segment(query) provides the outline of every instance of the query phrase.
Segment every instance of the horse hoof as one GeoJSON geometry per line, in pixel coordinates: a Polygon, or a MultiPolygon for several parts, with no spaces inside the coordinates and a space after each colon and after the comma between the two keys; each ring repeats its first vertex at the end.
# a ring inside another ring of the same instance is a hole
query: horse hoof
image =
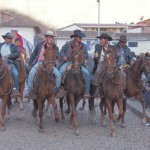
{"type": "Polygon", "coordinates": [[[70,113],[70,110],[66,109],[68,110],[65,110],[65,113],[68,114],[70,113]]]}
{"type": "Polygon", "coordinates": [[[59,118],[55,118],[55,122],[57,123],[61,120],[59,118]]]}
{"type": "Polygon", "coordinates": [[[116,132],[111,132],[110,135],[112,137],[116,137],[116,132]]]}
{"type": "Polygon", "coordinates": [[[60,118],[63,120],[65,120],[65,117],[63,116],[60,118]]]}
{"type": "Polygon", "coordinates": [[[6,131],[6,128],[5,127],[1,127],[0,131],[1,130],[2,131],[6,131]]]}
{"type": "Polygon", "coordinates": [[[79,109],[80,111],[84,111],[84,110],[81,106],[79,109]]]}
{"type": "Polygon", "coordinates": [[[71,124],[69,124],[68,127],[69,129],[73,129],[73,125],[71,124]]]}
{"type": "Polygon", "coordinates": [[[144,127],[146,124],[146,120],[144,119],[142,119],[141,123],[144,127]]]}
{"type": "Polygon", "coordinates": [[[102,125],[102,127],[106,127],[106,122],[104,122],[100,125],[102,125]]]}
{"type": "Polygon", "coordinates": [[[125,124],[121,124],[121,128],[126,128],[126,125],[125,124]]]}
{"type": "Polygon", "coordinates": [[[24,111],[24,108],[20,108],[20,111],[24,111]]]}
{"type": "Polygon", "coordinates": [[[75,135],[78,136],[80,135],[79,129],[75,130],[75,135]]]}
{"type": "Polygon", "coordinates": [[[43,128],[39,128],[39,133],[44,133],[44,129],[43,128]]]}
{"type": "Polygon", "coordinates": [[[35,118],[37,118],[37,113],[36,112],[32,112],[32,116],[35,118]]]}
{"type": "Polygon", "coordinates": [[[51,115],[49,114],[46,116],[49,118],[51,118],[51,115]]]}

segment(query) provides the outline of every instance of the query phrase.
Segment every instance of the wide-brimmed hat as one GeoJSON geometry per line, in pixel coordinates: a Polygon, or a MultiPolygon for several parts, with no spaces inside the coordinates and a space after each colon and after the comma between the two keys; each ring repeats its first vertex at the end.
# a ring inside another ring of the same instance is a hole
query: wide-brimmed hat
{"type": "Polygon", "coordinates": [[[127,39],[127,36],[125,34],[121,34],[119,40],[120,41],[125,41],[126,43],[127,39]]]}
{"type": "Polygon", "coordinates": [[[13,38],[12,34],[8,32],[9,33],[7,33],[4,35],[2,35],[3,38],[7,38],[12,39],[13,38]]]}
{"type": "Polygon", "coordinates": [[[109,41],[113,40],[111,39],[113,38],[106,33],[102,33],[101,35],[96,37],[97,38],[101,39],[102,38],[107,39],[109,41]]]}
{"type": "Polygon", "coordinates": [[[53,31],[48,30],[48,31],[43,35],[48,36],[56,37],[56,36],[53,31]]]}
{"type": "Polygon", "coordinates": [[[74,34],[70,36],[72,38],[76,36],[82,37],[80,38],[86,37],[86,34],[82,32],[80,31],[82,30],[74,30],[74,34]]]}

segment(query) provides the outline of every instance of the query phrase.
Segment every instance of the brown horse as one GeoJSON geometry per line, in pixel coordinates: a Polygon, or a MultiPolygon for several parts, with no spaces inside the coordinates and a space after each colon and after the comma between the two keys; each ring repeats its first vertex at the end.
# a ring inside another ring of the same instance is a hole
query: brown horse
{"type": "MultiPolygon", "coordinates": [[[[118,106],[119,112],[119,119],[120,117],[123,125],[124,123],[124,116],[122,99],[124,88],[123,78],[122,75],[118,69],[116,68],[115,55],[113,52],[109,52],[108,50],[104,56],[104,62],[105,70],[102,75],[101,78],[101,86],[102,90],[103,98],[101,102],[105,103],[107,107],[109,113],[110,123],[110,135],[113,136],[115,135],[115,127],[113,124],[114,119],[113,112],[113,105],[112,107],[113,102],[116,102],[118,106]]],[[[104,122],[104,115],[105,115],[102,109],[101,109],[102,117],[102,122],[104,122]]],[[[101,108],[103,107],[99,107],[101,108]]]]}
{"type": "Polygon", "coordinates": [[[26,69],[23,56],[22,57],[22,52],[20,52],[20,55],[18,59],[16,60],[18,65],[16,66],[18,66],[19,76],[19,92],[21,96],[20,95],[19,102],[20,106],[20,110],[23,110],[23,94],[25,86],[26,77],[27,77],[26,69]]]}
{"type": "Polygon", "coordinates": [[[139,57],[134,64],[130,67],[129,68],[126,73],[126,88],[124,92],[126,98],[124,100],[124,113],[126,110],[126,99],[130,98],[134,96],[141,102],[143,109],[143,113],[142,124],[146,124],[146,107],[144,99],[142,93],[143,85],[142,78],[141,80],[142,74],[143,72],[148,73],[150,73],[150,54],[148,53],[143,54],[145,55],[140,55],[139,57]]]}
{"type": "Polygon", "coordinates": [[[10,110],[11,99],[10,96],[12,89],[12,82],[10,72],[7,65],[5,61],[3,61],[3,60],[0,56],[0,97],[2,100],[2,106],[1,117],[2,115],[1,119],[2,117],[1,126],[1,130],[4,131],[5,129],[5,125],[4,123],[5,119],[5,115],[6,105],[8,105],[8,109],[10,110]]]}
{"type": "Polygon", "coordinates": [[[37,99],[33,100],[34,105],[33,116],[34,117],[38,116],[36,115],[38,108],[39,110],[39,116],[40,120],[39,127],[39,131],[44,131],[43,128],[43,119],[42,121],[43,113],[43,109],[44,103],[46,99],[52,102],[50,102],[53,106],[55,114],[55,121],[58,122],[59,122],[59,115],[57,111],[57,105],[55,99],[55,93],[54,89],[55,85],[55,79],[53,75],[53,69],[55,62],[55,45],[49,45],[45,44],[44,47],[45,51],[44,52],[44,59],[43,63],[39,66],[38,70],[35,76],[35,78],[33,82],[33,88],[35,93],[38,97],[37,99]]]}
{"type": "MultiPolygon", "coordinates": [[[[83,96],[84,95],[85,87],[85,81],[82,74],[82,65],[84,57],[82,48],[83,48],[82,46],[80,47],[72,45],[71,58],[72,66],[67,75],[64,82],[64,89],[68,92],[67,95],[67,100],[70,105],[71,105],[72,111],[71,116],[69,122],[69,128],[72,128],[73,122],[74,119],[75,129],[75,134],[78,135],[79,135],[79,130],[77,120],[77,115],[76,108],[79,102],[83,96]]],[[[63,104],[62,100],[60,100],[60,104],[62,116],[64,116],[63,111],[63,104]]]]}

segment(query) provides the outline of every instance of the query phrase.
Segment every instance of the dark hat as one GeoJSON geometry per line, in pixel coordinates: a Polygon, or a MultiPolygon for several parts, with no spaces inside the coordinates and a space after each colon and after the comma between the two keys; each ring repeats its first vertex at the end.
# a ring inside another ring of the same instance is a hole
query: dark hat
{"type": "Polygon", "coordinates": [[[69,37],[73,38],[74,36],[78,36],[82,38],[87,36],[86,35],[86,34],[82,32],[80,31],[82,30],[74,30],[74,34],[69,37]]]}
{"type": "Polygon", "coordinates": [[[127,38],[125,34],[121,34],[119,40],[120,41],[127,41],[127,38]]]}
{"type": "Polygon", "coordinates": [[[4,38],[8,38],[12,39],[14,37],[10,34],[12,33],[7,32],[9,33],[7,33],[4,35],[1,36],[4,38]]]}
{"type": "Polygon", "coordinates": [[[102,33],[101,35],[96,37],[97,38],[101,39],[102,38],[107,39],[109,41],[113,40],[111,39],[113,38],[106,33],[102,33]]]}

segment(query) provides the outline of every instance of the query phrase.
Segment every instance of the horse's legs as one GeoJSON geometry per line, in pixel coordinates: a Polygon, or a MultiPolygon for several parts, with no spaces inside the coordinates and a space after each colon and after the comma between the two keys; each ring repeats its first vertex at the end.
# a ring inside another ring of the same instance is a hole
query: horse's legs
{"type": "Polygon", "coordinates": [[[105,119],[105,115],[106,115],[104,110],[105,108],[104,109],[105,105],[105,100],[106,99],[102,98],[99,105],[102,117],[102,122],[101,123],[104,128],[106,125],[105,119]]]}
{"type": "Polygon", "coordinates": [[[86,103],[86,101],[83,97],[82,105],[83,106],[78,109],[82,111],[83,111],[86,103]]]}
{"type": "Polygon", "coordinates": [[[140,93],[136,96],[137,98],[137,100],[138,98],[141,103],[143,108],[143,117],[141,122],[144,126],[146,124],[147,120],[146,119],[147,115],[146,110],[146,103],[143,97],[142,93],[140,93]]]}
{"type": "Polygon", "coordinates": [[[51,116],[50,109],[50,105],[51,103],[50,99],[47,99],[47,104],[46,109],[48,113],[48,118],[52,117],[51,116]]]}
{"type": "Polygon", "coordinates": [[[70,98],[70,102],[72,109],[72,114],[74,122],[75,128],[75,134],[78,135],[79,135],[79,130],[77,120],[77,114],[76,109],[77,103],[75,104],[74,100],[75,102],[75,100],[73,95],[71,93],[69,97],[70,98]]]}
{"type": "Polygon", "coordinates": [[[63,98],[60,98],[59,101],[59,103],[61,111],[61,119],[64,120],[65,119],[63,109],[63,98]]]}
{"type": "Polygon", "coordinates": [[[59,122],[60,118],[57,110],[57,104],[55,100],[55,96],[53,94],[50,99],[51,99],[51,102],[54,109],[55,117],[55,121],[58,122],[59,122]]]}
{"type": "Polygon", "coordinates": [[[121,125],[122,128],[125,128],[124,116],[123,105],[122,98],[121,98],[117,100],[117,104],[119,111],[119,113],[118,120],[122,119],[121,120],[122,124],[121,125]]]}
{"type": "Polygon", "coordinates": [[[23,104],[23,92],[25,87],[25,83],[21,83],[19,89],[19,91],[21,95],[20,99],[19,97],[20,110],[23,111],[23,107],[24,109],[23,104]]]}
{"type": "Polygon", "coordinates": [[[39,114],[40,121],[39,126],[39,131],[41,132],[45,131],[43,129],[43,119],[42,121],[43,113],[43,105],[45,100],[40,98],[38,102],[39,114]]]}
{"type": "Polygon", "coordinates": [[[4,131],[5,131],[5,123],[4,125],[5,118],[5,114],[6,106],[8,98],[8,96],[7,98],[6,96],[2,98],[2,109],[1,114],[2,118],[1,116],[2,119],[1,124],[1,130],[4,131]]]}
{"type": "Polygon", "coordinates": [[[67,94],[66,99],[68,108],[69,109],[65,110],[66,115],[67,114],[71,113],[70,112],[70,102],[67,94]]]}
{"type": "Polygon", "coordinates": [[[106,98],[105,101],[109,112],[110,124],[110,128],[111,132],[110,130],[110,135],[113,136],[115,135],[115,126],[113,125],[114,115],[113,117],[112,106],[112,101],[111,103],[110,99],[106,98]]]}
{"type": "Polygon", "coordinates": [[[95,115],[94,100],[94,97],[90,97],[88,101],[89,103],[90,119],[90,122],[94,124],[95,124],[96,120],[95,115]]]}
{"type": "Polygon", "coordinates": [[[33,110],[32,115],[35,119],[37,116],[38,104],[37,100],[33,100],[34,109],[33,110]]]}

